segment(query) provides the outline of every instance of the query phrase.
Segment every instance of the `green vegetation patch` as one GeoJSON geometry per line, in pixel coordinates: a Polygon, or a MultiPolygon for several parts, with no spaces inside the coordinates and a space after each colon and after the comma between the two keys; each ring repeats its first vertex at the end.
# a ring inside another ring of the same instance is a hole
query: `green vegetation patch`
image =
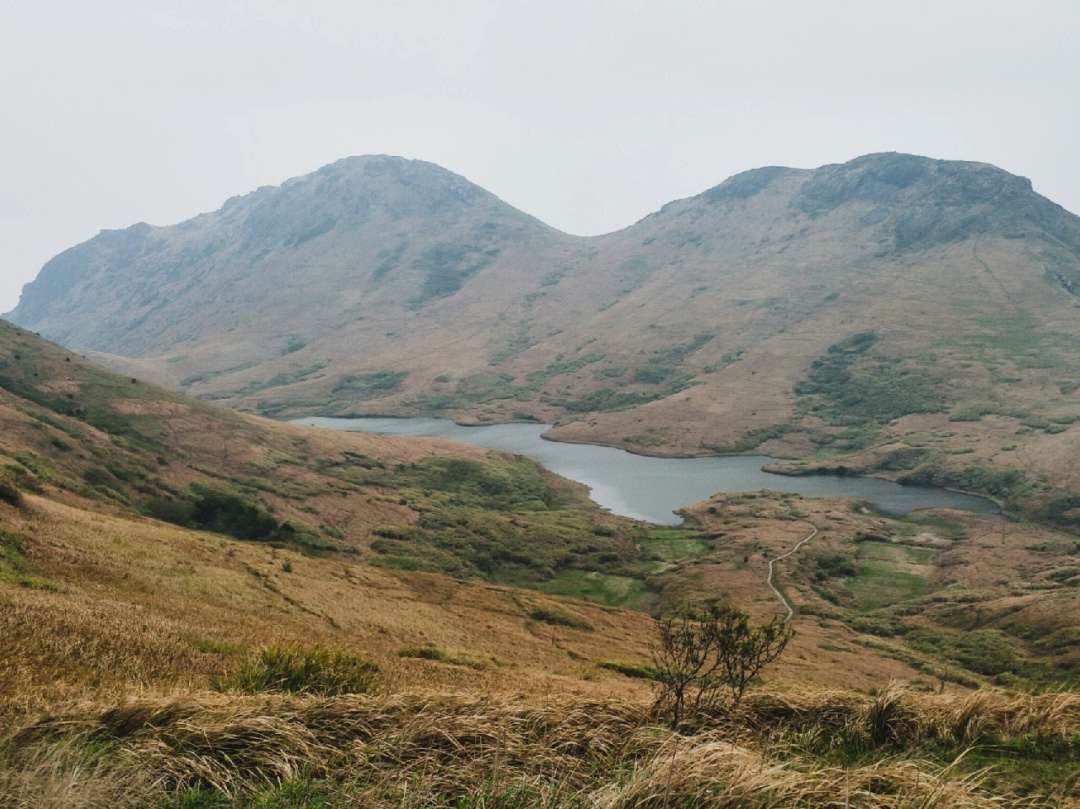
{"type": "Polygon", "coordinates": [[[940,412],[946,400],[937,380],[920,367],[899,359],[890,358],[870,351],[878,342],[877,334],[863,331],[830,347],[826,355],[813,361],[807,380],[796,385],[795,392],[799,396],[815,398],[809,410],[835,426],[844,426],[846,419],[854,418],[884,423],[909,414],[940,412]]]}
{"type": "Polygon", "coordinates": [[[636,383],[653,385],[663,383],[673,373],[674,369],[655,362],[653,362],[637,368],[631,378],[631,382],[636,383]]]}
{"type": "Polygon", "coordinates": [[[51,583],[33,574],[31,566],[27,558],[27,540],[19,534],[0,528],[0,581],[25,587],[37,589],[55,589],[51,583]]]}
{"type": "Polygon", "coordinates": [[[649,278],[658,266],[650,262],[647,254],[639,254],[618,264],[617,274],[622,287],[619,294],[626,294],[643,285],[649,278]]]}
{"type": "Polygon", "coordinates": [[[1053,498],[1036,509],[1035,515],[1039,520],[1074,532],[1080,531],[1080,496],[1070,495],[1053,498]]]}
{"type": "Polygon", "coordinates": [[[876,463],[876,469],[883,471],[907,471],[916,468],[937,458],[937,453],[933,450],[925,448],[908,447],[890,451],[876,463]]]}
{"type": "Polygon", "coordinates": [[[22,494],[14,475],[6,470],[0,470],[0,501],[12,506],[19,507],[23,504],[22,494]]]}
{"type": "Polygon", "coordinates": [[[844,583],[847,590],[853,595],[860,610],[864,612],[916,598],[922,594],[925,588],[925,579],[912,569],[929,565],[936,552],[932,549],[916,548],[896,543],[872,541],[859,542],[856,559],[854,563],[855,575],[845,579],[844,583]]]}
{"type": "Polygon", "coordinates": [[[490,365],[498,365],[510,358],[525,351],[536,344],[530,337],[528,328],[526,324],[522,324],[520,328],[501,350],[490,360],[490,365]]]}
{"type": "Polygon", "coordinates": [[[652,680],[658,679],[658,675],[656,669],[652,666],[643,663],[617,660],[605,660],[597,663],[597,667],[613,671],[627,677],[639,679],[652,680]]]}
{"type": "Polygon", "coordinates": [[[530,612],[530,619],[553,625],[562,626],[591,632],[595,629],[588,621],[574,614],[559,608],[547,606],[538,606],[530,612]]]}
{"type": "Polygon", "coordinates": [[[1034,484],[1019,470],[998,470],[975,465],[956,470],[948,470],[941,466],[931,463],[920,467],[905,475],[900,479],[900,483],[952,488],[973,492],[986,493],[1000,500],[1008,507],[1016,507],[1024,496],[1032,490],[1034,484]]]}
{"type": "Polygon", "coordinates": [[[973,405],[956,411],[949,416],[949,422],[977,422],[987,415],[995,415],[1008,416],[1020,419],[1029,418],[1029,413],[1023,409],[1011,408],[995,402],[973,405]]]}
{"type": "Polygon", "coordinates": [[[730,445],[722,446],[714,446],[710,448],[719,454],[740,453],[755,449],[768,440],[778,439],[791,432],[797,432],[802,429],[795,424],[788,422],[755,429],[746,432],[730,445]]]}
{"type": "Polygon", "coordinates": [[[400,649],[397,653],[398,657],[406,658],[430,660],[479,670],[492,668],[499,665],[499,661],[495,657],[475,655],[470,653],[457,651],[448,651],[432,644],[412,645],[400,649]]]}
{"type": "Polygon", "coordinates": [[[530,389],[538,389],[551,378],[575,372],[590,364],[604,360],[605,355],[598,353],[588,353],[572,360],[564,360],[558,357],[555,362],[549,364],[542,370],[530,373],[526,377],[526,383],[530,389]]]}
{"type": "Polygon", "coordinates": [[[561,398],[555,399],[553,403],[571,412],[598,412],[623,410],[663,398],[664,394],[657,392],[626,391],[609,388],[601,388],[574,399],[561,398]]]}
{"type": "MultiPolygon", "coordinates": [[[[661,381],[667,380],[660,390],[624,390],[609,388],[601,388],[587,393],[576,399],[561,398],[553,400],[553,403],[571,412],[594,412],[613,411],[631,408],[675,394],[695,384],[695,378],[680,370],[663,373],[661,381]]],[[[643,370],[639,367],[634,375],[643,370]]]]}
{"type": "Polygon", "coordinates": [[[646,560],[636,544],[641,529],[619,523],[614,528],[596,523],[592,506],[578,492],[551,489],[536,462],[517,456],[493,454],[485,462],[448,458],[428,458],[390,470],[365,470],[342,467],[341,474],[361,476],[366,482],[395,490],[418,517],[412,525],[381,526],[374,531],[372,564],[403,569],[435,572],[601,601],[642,603],[648,589],[644,581],[656,564],[646,560]],[[594,572],[602,578],[586,578],[594,572]]]}
{"type": "Polygon", "coordinates": [[[988,629],[959,632],[918,628],[909,632],[905,638],[907,644],[918,651],[946,658],[976,673],[991,676],[1007,673],[1018,674],[1023,671],[1024,661],[1005,634],[1001,630],[988,629]]]}
{"type": "Polygon", "coordinates": [[[271,645],[265,647],[236,674],[217,683],[218,691],[239,691],[251,694],[269,692],[295,694],[336,695],[354,693],[370,693],[379,669],[377,664],[365,658],[345,651],[320,647],[304,648],[293,645],[271,645]]]}
{"type": "Polygon", "coordinates": [[[253,382],[231,394],[223,394],[244,396],[274,388],[293,384],[307,379],[326,367],[326,363],[321,362],[305,367],[297,368],[277,374],[268,380],[260,382],[253,382]]]}
{"type": "Polygon", "coordinates": [[[468,279],[490,264],[496,251],[483,250],[479,245],[456,243],[438,243],[427,249],[413,262],[413,267],[421,272],[423,277],[419,291],[409,302],[410,309],[418,309],[436,299],[451,296],[459,290],[468,279]]]}
{"type": "Polygon", "coordinates": [[[665,445],[667,443],[667,439],[661,435],[655,432],[646,430],[646,432],[624,437],[623,441],[628,444],[643,447],[653,447],[665,445]]]}
{"type": "Polygon", "coordinates": [[[639,608],[647,602],[650,594],[648,585],[642,578],[578,569],[565,569],[549,580],[537,583],[534,588],[545,593],[589,600],[607,605],[632,609],[639,608]]]}
{"type": "Polygon", "coordinates": [[[379,283],[394,269],[399,265],[402,258],[409,245],[408,241],[403,239],[394,248],[381,250],[375,255],[380,261],[380,263],[373,272],[372,279],[373,283],[379,283]]]}
{"type": "Polygon", "coordinates": [[[402,371],[383,370],[357,375],[344,375],[337,380],[332,389],[334,394],[346,394],[354,398],[367,399],[378,398],[390,395],[397,390],[408,375],[408,371],[402,371]]]}
{"type": "Polygon", "coordinates": [[[280,353],[284,356],[296,352],[304,348],[308,344],[306,340],[296,337],[290,337],[280,353]]]}
{"type": "Polygon", "coordinates": [[[485,464],[467,459],[448,457],[431,457],[399,468],[398,476],[402,481],[422,488],[460,496],[461,500],[484,510],[501,510],[510,509],[545,510],[556,503],[555,494],[545,483],[534,461],[515,455],[497,464],[485,464]]]}
{"type": "Polygon", "coordinates": [[[889,515],[880,515],[887,517],[890,521],[890,527],[895,538],[902,541],[909,539],[920,533],[931,533],[946,540],[956,540],[966,538],[968,534],[968,529],[963,523],[946,517],[928,513],[924,514],[918,513],[901,516],[889,515]]]}
{"type": "Polygon", "coordinates": [[[649,385],[658,385],[666,382],[672,391],[686,387],[693,378],[680,368],[683,361],[713,339],[713,334],[701,333],[688,343],[674,346],[656,356],[644,365],[635,369],[631,382],[649,385]]]}
{"type": "Polygon", "coordinates": [[[142,511],[149,516],[189,528],[223,534],[240,540],[262,542],[278,545],[296,545],[309,550],[334,550],[338,547],[322,538],[315,530],[302,523],[278,521],[260,506],[251,503],[236,494],[199,484],[192,484],[190,498],[167,498],[153,497],[146,500],[142,511]]]}
{"type": "Polygon", "coordinates": [[[652,528],[644,539],[640,540],[640,544],[650,556],[663,562],[668,563],[676,562],[698,556],[709,550],[711,544],[698,533],[687,529],[676,527],[672,528],[664,527],[652,528]]]}
{"type": "Polygon", "coordinates": [[[408,404],[424,412],[436,413],[448,410],[464,409],[479,404],[502,400],[531,401],[535,393],[528,387],[516,385],[514,375],[493,370],[470,375],[459,380],[454,394],[422,394],[409,399],[408,404]]]}
{"type": "MultiPolygon", "coordinates": [[[[1075,372],[1075,356],[1080,347],[1080,340],[1073,336],[1060,333],[1039,331],[1034,317],[1028,311],[1016,310],[977,318],[974,325],[987,331],[942,340],[942,345],[955,347],[964,355],[993,369],[996,378],[1002,377],[995,367],[1004,360],[1019,368],[1054,368],[1063,374],[1075,372]]],[[[1065,394],[1072,383],[1065,379],[1065,394]]]]}

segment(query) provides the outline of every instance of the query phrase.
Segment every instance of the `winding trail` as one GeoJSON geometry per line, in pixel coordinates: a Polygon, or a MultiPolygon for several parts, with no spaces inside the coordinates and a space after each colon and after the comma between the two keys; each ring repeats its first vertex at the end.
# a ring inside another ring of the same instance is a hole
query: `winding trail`
{"type": "Polygon", "coordinates": [[[806,543],[815,537],[818,533],[818,527],[811,522],[812,529],[810,533],[796,544],[790,551],[769,561],[768,568],[767,584],[779,599],[787,610],[787,614],[784,619],[784,623],[790,621],[794,613],[792,605],[774,584],[774,569],[775,563],[783,560],[789,557],[795,553],[806,543]]]}

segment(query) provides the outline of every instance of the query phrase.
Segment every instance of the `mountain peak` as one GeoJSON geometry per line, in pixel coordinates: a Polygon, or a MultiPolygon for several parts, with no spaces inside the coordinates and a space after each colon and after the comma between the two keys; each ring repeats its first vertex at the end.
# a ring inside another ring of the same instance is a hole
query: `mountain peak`
{"type": "Polygon", "coordinates": [[[844,163],[824,166],[809,173],[793,202],[795,209],[814,218],[852,204],[866,209],[861,220],[866,224],[889,223],[895,230],[897,248],[927,247],[990,232],[1018,235],[1041,231],[1074,247],[1080,247],[1080,230],[1076,218],[1034,191],[1030,180],[986,163],[936,159],[915,155],[891,152],[866,155],[844,163]]]}

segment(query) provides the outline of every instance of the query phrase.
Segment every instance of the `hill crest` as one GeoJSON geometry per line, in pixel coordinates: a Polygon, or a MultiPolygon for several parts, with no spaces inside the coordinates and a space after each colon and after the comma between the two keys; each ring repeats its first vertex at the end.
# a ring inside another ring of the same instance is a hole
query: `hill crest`
{"type": "Polygon", "coordinates": [[[859,452],[980,414],[1006,414],[1013,422],[969,421],[984,442],[941,439],[942,464],[1036,468],[1064,486],[1080,485],[1080,470],[1053,446],[1080,445],[1080,430],[1071,426],[1080,371],[1080,219],[1032,191],[1030,181],[986,164],[883,153],[814,169],[764,168],[741,173],[694,197],[675,201],[626,229],[592,238],[559,233],[460,177],[431,164],[388,157],[348,158],[301,178],[230,201],[220,210],[168,228],[139,227],[105,233],[52,259],[12,314],[15,321],[116,368],[263,415],[427,414],[477,422],[529,418],[557,424],[553,437],[615,444],[646,452],[688,454],[761,448],[793,458],[859,452]],[[874,332],[873,347],[836,373],[894,380],[879,391],[867,382],[862,395],[916,404],[902,413],[835,396],[814,365],[855,335],[874,332]]]}

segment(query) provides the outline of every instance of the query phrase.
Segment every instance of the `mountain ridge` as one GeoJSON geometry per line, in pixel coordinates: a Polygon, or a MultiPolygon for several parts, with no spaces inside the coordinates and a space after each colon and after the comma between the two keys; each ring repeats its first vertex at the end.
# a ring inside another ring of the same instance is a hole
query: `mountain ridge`
{"type": "Polygon", "coordinates": [[[960,461],[1050,474],[1056,485],[1080,486],[1080,469],[1055,447],[1080,447],[1074,385],[1080,378],[1080,219],[1035,192],[1028,180],[984,163],[882,153],[812,169],[769,167],[742,172],[692,197],[676,200],[622,230],[589,238],[561,233],[435,164],[385,157],[351,157],[275,187],[230,200],[221,210],[164,229],[145,226],[103,234],[52,259],[13,312],[15,321],[109,365],[246,410],[272,415],[428,414],[475,422],[528,418],[556,424],[554,438],[600,442],[658,454],[694,454],[762,448],[780,456],[818,460],[837,453],[865,460],[865,451],[961,422],[983,441],[944,436],[935,444],[939,464],[959,471],[960,461]],[[852,336],[872,332],[875,337],[827,382],[816,369],[852,336]],[[846,374],[873,401],[906,400],[914,410],[866,406],[835,387],[846,374]],[[921,395],[897,397],[916,383],[921,395]]]}
{"type": "MultiPolygon", "coordinates": [[[[821,183],[822,187],[798,200],[800,207],[807,213],[819,213],[828,205],[830,192],[834,202],[856,198],[880,202],[881,187],[904,188],[924,177],[927,165],[980,171],[998,175],[1004,182],[995,191],[999,198],[1026,192],[1047,203],[1058,212],[1073,216],[1064,208],[1034,192],[1030,179],[1010,173],[991,164],[975,161],[943,160],[896,152],[869,153],[843,163],[825,164],[813,170],[782,166],[767,166],[739,172],[700,193],[669,202],[635,222],[610,232],[582,236],[561,231],[509,204],[458,174],[431,162],[390,155],[359,155],[342,158],[305,175],[292,177],[277,185],[263,185],[245,194],[230,197],[216,211],[204,212],[174,224],[157,226],[142,222],[118,229],[104,229],[87,241],[63,251],[43,266],[42,274],[27,284],[17,306],[2,317],[21,325],[31,321],[40,306],[29,312],[22,311],[24,303],[33,307],[34,300],[23,300],[42,277],[57,259],[99,241],[109,242],[125,240],[117,245],[120,250],[134,238],[178,228],[191,228],[199,220],[217,215],[225,217],[248,204],[268,201],[310,181],[340,176],[342,171],[355,167],[385,172],[391,168],[407,167],[414,174],[422,171],[446,185],[441,198],[432,199],[429,186],[426,200],[434,209],[456,196],[459,202],[474,202],[480,197],[493,202],[550,232],[570,240],[595,240],[618,235],[661,215],[682,203],[701,201],[712,203],[750,198],[766,188],[778,176],[818,174],[825,172],[849,174],[872,163],[889,162],[886,170],[858,176],[856,183],[821,183]]],[[[301,230],[285,237],[286,242],[302,243],[321,234],[327,221],[318,222],[304,221],[301,230]]],[[[1068,239],[1071,247],[1080,249],[1080,226],[1076,226],[1068,239]]],[[[409,175],[400,175],[408,188],[409,175]]],[[[356,212],[365,201],[356,202],[356,212]]]]}

